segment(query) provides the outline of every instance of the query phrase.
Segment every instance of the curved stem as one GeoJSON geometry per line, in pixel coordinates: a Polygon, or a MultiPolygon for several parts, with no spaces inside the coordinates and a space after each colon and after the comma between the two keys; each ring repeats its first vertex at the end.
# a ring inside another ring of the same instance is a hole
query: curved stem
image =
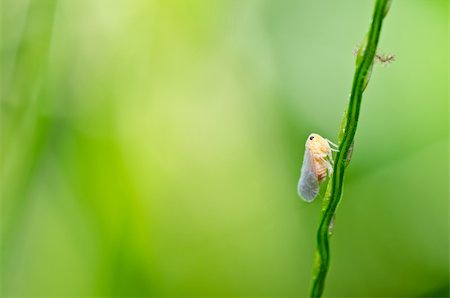
{"type": "Polygon", "coordinates": [[[342,194],[344,174],[349,161],[357,126],[363,92],[370,78],[374,59],[376,52],[383,20],[389,8],[390,4],[390,0],[376,0],[371,26],[364,42],[358,52],[356,63],[356,68],[349,103],[342,122],[341,130],[339,136],[339,151],[336,156],[333,174],[328,184],[325,196],[320,223],[317,234],[317,242],[310,297],[321,297],[324,287],[325,281],[329,266],[329,250],[330,224],[333,219],[342,194]]]}

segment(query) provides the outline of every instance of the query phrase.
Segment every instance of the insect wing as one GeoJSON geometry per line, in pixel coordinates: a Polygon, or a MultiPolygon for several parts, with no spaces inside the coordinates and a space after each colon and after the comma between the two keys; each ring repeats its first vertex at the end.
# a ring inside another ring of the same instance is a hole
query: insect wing
{"type": "Polygon", "coordinates": [[[300,178],[298,184],[298,193],[301,198],[308,202],[312,202],[318,194],[319,190],[319,182],[316,174],[314,162],[310,152],[308,148],[306,148],[303,161],[300,178]]]}

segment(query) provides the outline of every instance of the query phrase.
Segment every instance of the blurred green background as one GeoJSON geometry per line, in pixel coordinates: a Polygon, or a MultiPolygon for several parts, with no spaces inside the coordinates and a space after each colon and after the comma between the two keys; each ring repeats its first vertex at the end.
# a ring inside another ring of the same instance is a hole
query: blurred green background
{"type": "MultiPolygon", "coordinates": [[[[283,297],[308,295],[321,199],[309,205],[297,198],[296,190],[306,137],[313,131],[335,141],[355,71],[352,52],[367,31],[374,1],[222,0],[1,0],[1,296],[26,296],[283,297]]],[[[374,297],[447,296],[449,283],[448,123],[448,3],[444,0],[394,0],[381,34],[380,49],[397,56],[397,61],[388,67],[376,66],[364,97],[352,163],[347,172],[343,202],[339,209],[331,245],[332,261],[325,292],[328,297],[374,297]]]]}

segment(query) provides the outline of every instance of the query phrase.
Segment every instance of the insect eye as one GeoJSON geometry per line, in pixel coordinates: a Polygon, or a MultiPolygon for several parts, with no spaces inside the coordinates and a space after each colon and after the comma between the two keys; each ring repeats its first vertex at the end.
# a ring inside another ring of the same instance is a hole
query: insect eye
{"type": "Polygon", "coordinates": [[[314,136],[312,136],[308,139],[313,140],[314,138],[314,136]]]}

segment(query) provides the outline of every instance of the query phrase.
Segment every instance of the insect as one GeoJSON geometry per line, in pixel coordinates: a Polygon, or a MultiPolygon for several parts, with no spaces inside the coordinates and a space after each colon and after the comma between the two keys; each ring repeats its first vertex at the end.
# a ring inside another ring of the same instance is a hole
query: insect
{"type": "Polygon", "coordinates": [[[319,184],[325,180],[327,176],[331,175],[333,171],[333,162],[332,151],[337,151],[337,145],[317,134],[313,133],[309,135],[305,145],[305,151],[301,173],[298,185],[298,193],[305,201],[309,202],[313,201],[319,192],[319,184]],[[334,148],[330,147],[330,145],[336,147],[334,148]]]}

